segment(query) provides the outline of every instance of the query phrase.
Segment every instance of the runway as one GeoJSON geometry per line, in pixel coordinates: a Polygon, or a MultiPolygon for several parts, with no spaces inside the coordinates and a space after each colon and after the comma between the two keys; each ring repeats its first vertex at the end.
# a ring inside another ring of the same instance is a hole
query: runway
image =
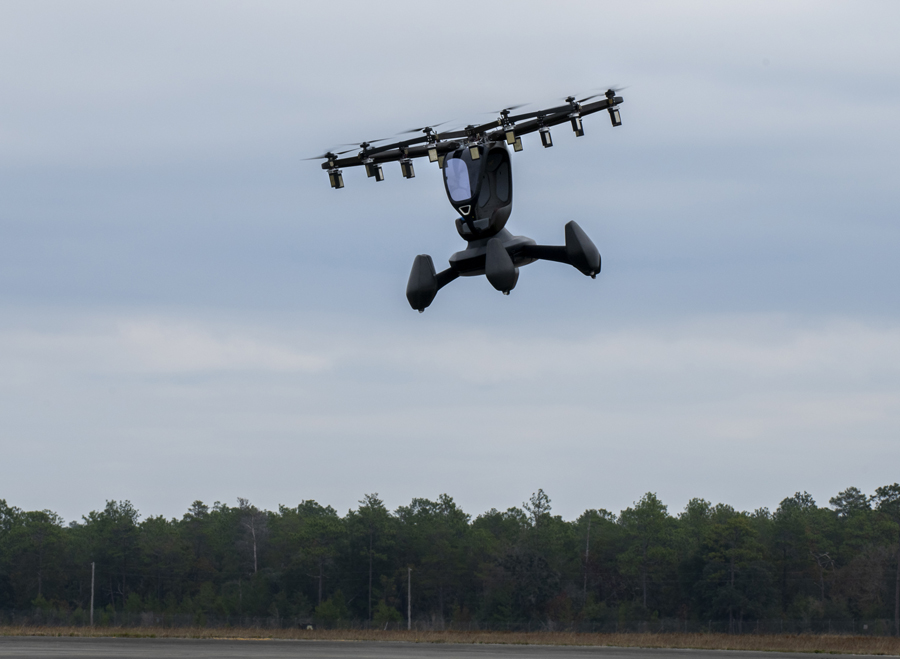
{"type": "Polygon", "coordinates": [[[709,659],[798,659],[801,653],[758,652],[703,650],[514,645],[356,642],[324,641],[267,640],[124,639],[118,638],[28,637],[0,637],[0,657],[7,659],[103,658],[108,659],[175,659],[180,658],[203,659],[279,659],[291,657],[297,659],[522,659],[681,659],[689,657],[709,659]]]}

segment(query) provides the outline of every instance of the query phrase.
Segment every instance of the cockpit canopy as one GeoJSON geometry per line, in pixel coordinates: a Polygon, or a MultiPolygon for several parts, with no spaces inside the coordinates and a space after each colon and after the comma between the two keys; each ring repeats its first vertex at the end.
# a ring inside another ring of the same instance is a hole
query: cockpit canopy
{"type": "Polygon", "coordinates": [[[451,201],[462,203],[470,200],[472,196],[469,169],[465,161],[461,158],[452,157],[445,160],[444,172],[447,188],[451,201]]]}
{"type": "Polygon", "coordinates": [[[473,159],[471,148],[463,147],[445,156],[443,171],[446,192],[451,203],[462,217],[456,222],[459,233],[465,239],[470,240],[493,236],[503,228],[511,212],[512,196],[512,180],[509,154],[505,144],[501,142],[489,142],[477,147],[478,157],[473,159]]]}

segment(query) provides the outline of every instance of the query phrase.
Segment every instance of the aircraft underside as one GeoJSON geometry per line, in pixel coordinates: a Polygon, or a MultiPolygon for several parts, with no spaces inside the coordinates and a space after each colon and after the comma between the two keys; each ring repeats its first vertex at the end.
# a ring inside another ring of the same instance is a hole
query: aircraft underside
{"type": "Polygon", "coordinates": [[[515,286],[518,278],[518,268],[540,260],[554,261],[571,265],[587,276],[595,278],[601,268],[601,257],[595,245],[575,221],[571,221],[565,225],[565,246],[544,246],[525,236],[514,236],[505,228],[492,237],[468,242],[467,249],[454,253],[449,260],[450,267],[437,273],[430,255],[418,255],[414,261],[407,288],[407,298],[412,308],[422,312],[431,304],[439,290],[460,276],[475,276],[484,275],[496,290],[508,295],[515,286]]]}

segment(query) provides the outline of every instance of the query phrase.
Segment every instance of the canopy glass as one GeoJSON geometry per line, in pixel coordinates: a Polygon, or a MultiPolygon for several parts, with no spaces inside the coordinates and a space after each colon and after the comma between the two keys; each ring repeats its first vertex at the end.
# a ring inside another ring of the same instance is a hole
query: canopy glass
{"type": "Polygon", "coordinates": [[[463,201],[468,200],[472,196],[467,165],[462,159],[456,158],[450,158],[445,161],[444,171],[447,183],[447,188],[451,198],[454,201],[463,201]]]}

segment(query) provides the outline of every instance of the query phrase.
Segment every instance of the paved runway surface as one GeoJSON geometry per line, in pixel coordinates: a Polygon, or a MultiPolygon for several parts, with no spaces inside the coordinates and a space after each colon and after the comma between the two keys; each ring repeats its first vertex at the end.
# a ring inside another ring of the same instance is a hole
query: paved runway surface
{"type": "Polygon", "coordinates": [[[159,659],[189,658],[202,659],[224,658],[279,659],[290,657],[304,659],[511,659],[520,657],[526,659],[682,659],[696,656],[705,659],[797,659],[806,655],[790,653],[647,649],[631,648],[599,648],[552,646],[488,645],[312,641],[259,641],[163,639],[0,637],[0,657],[7,659],[79,658],[83,657],[159,659]]]}

